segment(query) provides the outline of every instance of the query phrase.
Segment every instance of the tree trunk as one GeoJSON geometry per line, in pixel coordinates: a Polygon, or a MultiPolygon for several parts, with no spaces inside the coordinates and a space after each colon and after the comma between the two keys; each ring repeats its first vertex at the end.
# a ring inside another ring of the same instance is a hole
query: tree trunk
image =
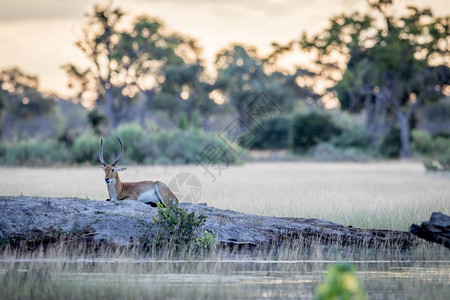
{"type": "Polygon", "coordinates": [[[118,117],[117,110],[116,112],[114,101],[114,95],[112,87],[110,83],[105,84],[110,86],[109,87],[105,87],[106,92],[107,110],[111,126],[113,129],[117,128],[119,122],[118,117]]]}
{"type": "Polygon", "coordinates": [[[368,131],[369,129],[370,138],[370,142],[372,145],[376,143],[380,137],[384,135],[388,130],[390,126],[387,123],[387,114],[386,116],[387,108],[386,101],[381,96],[375,96],[375,100],[372,104],[370,97],[368,100],[366,97],[366,103],[365,110],[366,108],[367,126],[368,131]]]}
{"type": "Polygon", "coordinates": [[[400,129],[401,147],[400,157],[401,159],[405,159],[409,157],[410,153],[410,133],[409,122],[409,118],[398,109],[397,113],[397,117],[399,122],[400,129]]]}
{"type": "Polygon", "coordinates": [[[379,106],[379,115],[380,113],[379,120],[377,130],[378,137],[379,136],[386,134],[391,129],[392,125],[388,123],[387,116],[387,107],[388,109],[387,103],[384,98],[380,98],[379,100],[378,98],[379,106]]]}
{"type": "Polygon", "coordinates": [[[155,92],[153,89],[149,89],[143,90],[145,89],[140,89],[143,94],[144,94],[145,98],[145,102],[143,106],[143,108],[140,114],[140,122],[142,127],[145,128],[146,125],[145,122],[147,115],[147,111],[151,111],[153,108],[155,99],[155,92]]]}
{"type": "Polygon", "coordinates": [[[373,103],[372,102],[372,96],[370,95],[366,95],[365,99],[365,103],[366,123],[366,127],[369,132],[370,136],[370,144],[374,145],[377,139],[376,131],[377,125],[377,117],[375,108],[373,103]]]}

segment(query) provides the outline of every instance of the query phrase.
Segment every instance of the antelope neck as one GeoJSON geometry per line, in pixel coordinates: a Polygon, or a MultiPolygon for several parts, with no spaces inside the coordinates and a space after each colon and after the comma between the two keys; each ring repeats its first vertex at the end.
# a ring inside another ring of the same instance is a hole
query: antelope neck
{"type": "Polygon", "coordinates": [[[118,176],[114,179],[113,184],[109,183],[108,186],[108,191],[110,195],[111,200],[113,201],[117,200],[118,195],[122,193],[122,183],[120,180],[119,176],[118,176]]]}

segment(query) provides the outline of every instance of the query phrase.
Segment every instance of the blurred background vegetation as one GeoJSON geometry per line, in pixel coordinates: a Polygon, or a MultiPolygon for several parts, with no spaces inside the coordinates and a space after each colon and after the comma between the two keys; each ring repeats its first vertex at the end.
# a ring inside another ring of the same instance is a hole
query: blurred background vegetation
{"type": "MultiPolygon", "coordinates": [[[[76,92],[77,97],[66,99],[39,91],[39,78],[14,67],[0,71],[0,165],[34,165],[97,162],[100,137],[105,137],[105,156],[114,156],[118,150],[116,135],[125,142],[127,163],[162,164],[181,164],[196,163],[195,157],[209,142],[218,141],[220,132],[237,117],[245,121],[249,132],[260,132],[243,158],[252,157],[253,150],[278,151],[290,159],[297,157],[321,160],[365,160],[421,157],[429,170],[450,169],[450,16],[436,18],[429,9],[409,7],[406,14],[398,15],[393,12],[391,0],[367,1],[367,13],[353,12],[331,17],[328,26],[315,35],[303,33],[300,37],[285,44],[274,42],[270,55],[261,56],[256,48],[242,44],[233,44],[217,53],[214,72],[208,72],[197,40],[183,34],[168,31],[160,20],[147,16],[135,17],[127,29],[121,26],[126,12],[111,2],[95,5],[87,15],[82,36],[74,43],[90,62],[89,68],[81,68],[75,63],[68,63],[61,67],[67,72],[70,88],[76,92]],[[285,112],[281,115],[266,121],[262,131],[246,117],[245,107],[263,91],[285,112]],[[286,55],[308,55],[312,58],[310,65],[287,72],[276,63],[286,55]]],[[[223,148],[237,163],[240,159],[222,142],[223,148]]]]}

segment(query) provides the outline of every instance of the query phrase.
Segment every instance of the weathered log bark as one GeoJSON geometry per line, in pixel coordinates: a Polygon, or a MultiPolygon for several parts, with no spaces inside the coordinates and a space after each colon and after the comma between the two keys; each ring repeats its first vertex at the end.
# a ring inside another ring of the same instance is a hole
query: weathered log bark
{"type": "Polygon", "coordinates": [[[448,216],[439,212],[433,212],[428,222],[423,222],[420,226],[415,224],[411,225],[410,230],[412,233],[428,241],[441,244],[450,249],[450,216],[448,216]]]}
{"type": "MultiPolygon", "coordinates": [[[[152,218],[157,215],[157,209],[136,201],[105,202],[70,198],[14,197],[0,197],[0,240],[10,244],[26,241],[31,243],[42,242],[54,242],[63,238],[112,246],[140,246],[158,233],[158,226],[152,218]]],[[[202,230],[211,230],[217,233],[219,241],[225,246],[239,246],[244,245],[262,250],[288,242],[292,243],[299,242],[307,246],[311,242],[326,244],[333,243],[366,247],[376,247],[389,246],[405,248],[411,247],[421,240],[408,232],[385,230],[359,229],[317,219],[267,217],[240,213],[228,210],[222,210],[199,204],[179,204],[183,208],[198,213],[199,209],[207,218],[202,230]]]]}

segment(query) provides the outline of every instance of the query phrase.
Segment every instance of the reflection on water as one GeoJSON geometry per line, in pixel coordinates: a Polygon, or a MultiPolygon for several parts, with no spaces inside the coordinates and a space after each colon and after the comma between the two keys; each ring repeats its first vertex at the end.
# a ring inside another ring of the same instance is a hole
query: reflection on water
{"type": "MultiPolygon", "coordinates": [[[[323,280],[328,265],[337,262],[323,261],[164,261],[138,260],[53,260],[0,260],[0,276],[5,277],[12,269],[25,274],[31,270],[46,270],[50,275],[44,279],[60,286],[67,285],[81,290],[90,288],[110,290],[119,289],[125,294],[113,294],[133,298],[139,290],[139,296],[157,293],[160,297],[183,298],[214,298],[218,299],[229,298],[274,298],[311,299],[316,285],[323,280]]],[[[358,270],[356,273],[364,287],[368,299],[447,299],[450,295],[450,261],[394,262],[370,261],[372,262],[353,262],[358,270]]],[[[107,298],[109,294],[102,294],[107,298]]]]}

